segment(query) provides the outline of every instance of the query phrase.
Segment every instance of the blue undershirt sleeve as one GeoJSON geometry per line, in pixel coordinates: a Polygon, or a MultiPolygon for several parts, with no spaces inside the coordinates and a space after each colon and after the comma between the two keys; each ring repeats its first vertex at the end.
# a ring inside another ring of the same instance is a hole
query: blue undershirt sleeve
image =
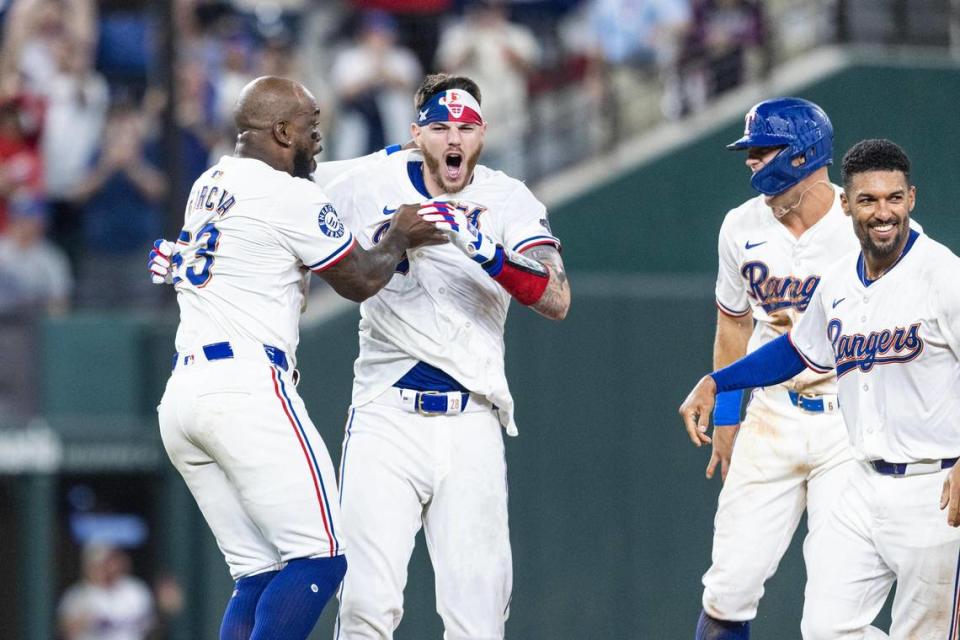
{"type": "Polygon", "coordinates": [[[805,369],[806,365],[790,342],[787,335],[782,335],[730,365],[710,374],[717,386],[718,393],[740,389],[771,386],[790,379],[805,369]]]}

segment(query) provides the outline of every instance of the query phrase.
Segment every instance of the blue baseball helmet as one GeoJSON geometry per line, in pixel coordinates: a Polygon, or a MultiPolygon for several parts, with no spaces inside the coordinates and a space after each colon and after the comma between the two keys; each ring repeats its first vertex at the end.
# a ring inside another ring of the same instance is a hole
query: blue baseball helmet
{"type": "Polygon", "coordinates": [[[776,195],[784,192],[818,169],[832,163],[833,127],[826,113],[817,105],[804,99],[789,97],[780,97],[758,103],[746,114],[744,135],[726,148],[733,150],[741,150],[753,147],[783,147],[779,154],[751,177],[751,184],[754,189],[766,195],[776,195]],[[793,166],[798,158],[804,158],[801,164],[793,166]]]}

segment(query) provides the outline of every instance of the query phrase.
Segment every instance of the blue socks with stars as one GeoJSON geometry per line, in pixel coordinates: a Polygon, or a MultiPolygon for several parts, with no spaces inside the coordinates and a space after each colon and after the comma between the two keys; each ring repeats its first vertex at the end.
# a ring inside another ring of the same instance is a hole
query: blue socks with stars
{"type": "Polygon", "coordinates": [[[701,611],[696,630],[695,640],[749,640],[750,622],[746,621],[737,622],[718,620],[701,611]]]}
{"type": "Polygon", "coordinates": [[[220,640],[305,640],[312,630],[324,607],[340,585],[346,570],[347,563],[344,555],[331,558],[303,558],[290,561],[283,570],[253,576],[236,581],[236,590],[226,610],[220,631],[220,640]]]}

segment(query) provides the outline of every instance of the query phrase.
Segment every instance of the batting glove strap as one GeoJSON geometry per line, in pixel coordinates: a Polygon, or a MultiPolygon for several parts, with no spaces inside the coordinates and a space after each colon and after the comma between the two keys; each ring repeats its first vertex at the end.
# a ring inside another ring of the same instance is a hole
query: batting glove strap
{"type": "Polygon", "coordinates": [[[549,280],[549,272],[543,264],[520,254],[506,250],[501,245],[496,245],[496,254],[500,256],[499,262],[496,257],[490,263],[491,267],[484,265],[485,271],[512,296],[525,305],[532,305],[539,301],[547,287],[549,280]]]}

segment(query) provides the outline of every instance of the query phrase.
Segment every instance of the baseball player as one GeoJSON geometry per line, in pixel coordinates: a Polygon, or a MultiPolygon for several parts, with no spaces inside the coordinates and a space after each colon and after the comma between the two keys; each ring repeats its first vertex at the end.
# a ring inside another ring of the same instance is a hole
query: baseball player
{"type": "MultiPolygon", "coordinates": [[[[741,390],[719,394],[714,415],[713,450],[705,475],[711,479],[719,465],[724,482],[716,514],[711,567],[703,577],[704,589],[696,639],[749,638],[750,622],[756,615],[766,580],[774,574],[806,508],[811,532],[820,527],[850,467],[851,458],[837,401],[834,375],[808,372],[774,386],[755,390],[740,427],[741,390]]],[[[830,184],[827,166],[832,163],[833,126],[822,109],[809,101],[790,97],[765,100],[748,111],[744,135],[727,148],[746,151],[752,187],[761,194],[727,213],[719,234],[719,267],[716,287],[717,327],[713,355],[714,368],[723,367],[783,334],[804,314],[825,270],[838,256],[855,251],[858,245],[840,205],[840,188],[830,184]]],[[[807,559],[819,550],[804,546],[807,559]]]]}
{"type": "Polygon", "coordinates": [[[416,206],[401,207],[390,230],[376,247],[362,250],[322,191],[309,178],[319,146],[316,99],[299,83],[263,76],[243,89],[234,112],[238,133],[235,156],[224,157],[196,180],[189,198],[172,273],[181,314],[172,373],[158,410],[161,434],[168,455],[189,486],[225,557],[237,587],[224,613],[220,639],[305,639],[346,570],[337,490],[331,460],[296,391],[294,372],[299,317],[308,272],[317,272],[340,294],[358,301],[373,295],[389,280],[404,251],[423,243],[447,242],[444,234],[418,216],[416,206]]]}
{"type": "Polygon", "coordinates": [[[960,511],[960,427],[956,420],[960,406],[960,259],[945,247],[909,227],[917,193],[910,183],[910,163],[904,151],[888,140],[865,140],[852,147],[844,157],[842,207],[851,220],[862,250],[841,259],[825,273],[803,317],[791,331],[731,365],[702,378],[680,408],[690,439],[697,445],[708,442],[705,417],[714,404],[714,393],[740,388],[778,384],[806,368],[819,372],[835,371],[838,381],[838,395],[856,462],[827,521],[812,534],[806,545],[808,578],[802,628],[805,640],[888,637],[871,625],[896,579],[890,638],[957,639],[957,589],[960,511]]]}
{"type": "Polygon", "coordinates": [[[410,250],[387,287],[361,305],[360,346],[340,466],[341,508],[351,567],[340,593],[340,609],[335,634],[337,640],[389,639],[401,620],[408,564],[418,530],[423,526],[436,578],[436,599],[448,639],[502,639],[510,601],[512,573],[507,514],[507,482],[501,426],[515,436],[514,409],[504,370],[504,325],[511,297],[552,319],[564,318],[571,298],[556,240],[550,230],[545,208],[521,182],[479,164],[486,126],[481,113],[479,87],[469,78],[439,74],[427,77],[416,94],[417,118],[411,129],[419,150],[397,152],[382,162],[342,177],[328,186],[329,195],[363,247],[375,247],[392,227],[400,203],[428,199],[421,215],[449,234],[450,245],[410,250]]]}

